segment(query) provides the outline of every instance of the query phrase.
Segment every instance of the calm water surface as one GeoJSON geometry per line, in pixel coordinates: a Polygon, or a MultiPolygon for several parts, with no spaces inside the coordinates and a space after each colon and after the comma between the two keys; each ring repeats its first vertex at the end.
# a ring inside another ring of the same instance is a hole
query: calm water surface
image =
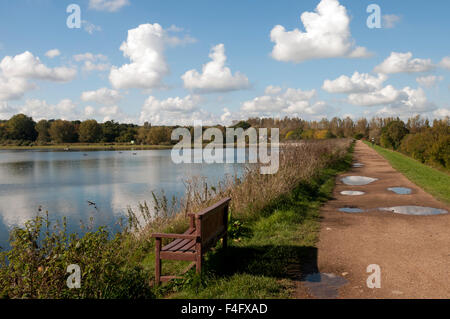
{"type": "Polygon", "coordinates": [[[209,185],[215,184],[227,175],[241,174],[243,164],[173,164],[170,155],[171,150],[111,151],[73,151],[68,152],[58,151],[20,151],[0,150],[0,246],[6,248],[10,228],[19,225],[36,216],[40,206],[43,212],[48,211],[51,219],[57,219],[63,216],[67,216],[70,231],[80,232],[80,220],[87,224],[92,215],[96,226],[106,225],[115,230],[119,229],[117,223],[121,216],[126,216],[127,207],[137,207],[140,202],[151,201],[151,191],[163,191],[170,198],[174,195],[181,198],[185,192],[184,180],[194,176],[206,177],[209,185]],[[88,201],[96,203],[97,209],[89,205],[88,201]]]}

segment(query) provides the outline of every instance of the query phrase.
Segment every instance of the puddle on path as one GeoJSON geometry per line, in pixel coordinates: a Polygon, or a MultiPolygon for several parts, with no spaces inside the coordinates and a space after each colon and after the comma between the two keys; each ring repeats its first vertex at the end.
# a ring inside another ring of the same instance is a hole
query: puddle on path
{"type": "Polygon", "coordinates": [[[380,208],[378,209],[384,211],[388,211],[399,214],[414,215],[433,215],[446,214],[449,212],[445,210],[430,207],[412,206],[395,206],[397,207],[380,208]]]}
{"type": "Polygon", "coordinates": [[[365,193],[366,192],[358,191],[341,191],[340,193],[341,195],[354,196],[364,195],[365,193]]]}
{"type": "Polygon", "coordinates": [[[364,164],[360,163],[354,163],[352,166],[356,168],[359,168],[364,166],[364,164]]]}
{"type": "Polygon", "coordinates": [[[351,213],[361,213],[366,212],[363,209],[351,207],[343,207],[345,208],[340,208],[339,210],[340,212],[351,213]]]}
{"type": "Polygon", "coordinates": [[[388,190],[393,192],[397,194],[403,195],[407,195],[411,194],[412,190],[410,188],[402,187],[390,187],[392,188],[388,188],[388,190]]]}
{"type": "Polygon", "coordinates": [[[331,273],[314,273],[306,276],[305,280],[303,283],[310,291],[316,298],[337,298],[339,294],[338,289],[349,282],[344,278],[331,273]]]}
{"type": "Polygon", "coordinates": [[[341,180],[344,184],[349,185],[355,186],[366,185],[378,180],[377,178],[374,178],[362,176],[348,176],[341,179],[341,180]]]}

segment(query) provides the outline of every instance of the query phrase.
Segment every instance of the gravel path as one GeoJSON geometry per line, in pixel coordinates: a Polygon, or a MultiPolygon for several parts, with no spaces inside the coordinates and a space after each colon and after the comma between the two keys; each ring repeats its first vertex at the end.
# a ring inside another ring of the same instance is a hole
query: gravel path
{"type": "MultiPolygon", "coordinates": [[[[338,177],[332,200],[326,203],[321,210],[322,217],[316,269],[323,273],[331,273],[345,278],[348,282],[339,288],[338,298],[450,298],[450,214],[427,216],[404,215],[386,211],[378,211],[379,207],[408,206],[426,206],[450,211],[450,207],[432,197],[391,167],[389,163],[375,151],[360,141],[355,145],[354,161],[365,165],[361,167],[354,167],[349,171],[338,177]],[[371,264],[378,264],[381,270],[381,288],[368,288],[366,282],[369,275],[366,268],[371,264]],[[378,179],[368,185],[352,186],[346,185],[340,180],[347,176],[364,176],[378,179]],[[390,187],[406,187],[411,189],[412,193],[408,195],[398,195],[386,189],[390,187]],[[338,210],[344,207],[363,209],[364,213],[345,213],[338,210]],[[355,196],[341,195],[341,191],[364,191],[365,195],[355,196]]],[[[296,296],[300,298],[315,297],[305,283],[298,282],[296,296]]]]}

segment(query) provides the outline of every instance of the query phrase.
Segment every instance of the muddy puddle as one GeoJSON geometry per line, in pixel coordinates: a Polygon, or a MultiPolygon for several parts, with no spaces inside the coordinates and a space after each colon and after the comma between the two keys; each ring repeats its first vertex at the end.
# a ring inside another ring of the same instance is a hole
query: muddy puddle
{"type": "Polygon", "coordinates": [[[352,166],[356,168],[359,168],[364,166],[364,164],[360,163],[353,163],[352,166]]]}
{"type": "Polygon", "coordinates": [[[350,213],[361,213],[366,212],[362,209],[353,207],[345,207],[343,208],[339,208],[340,213],[341,212],[350,213]]]}
{"type": "Polygon", "coordinates": [[[342,182],[347,185],[357,186],[366,185],[378,180],[377,178],[373,178],[364,176],[348,176],[341,179],[342,182]]]}
{"type": "Polygon", "coordinates": [[[312,295],[317,298],[325,298],[327,299],[332,298],[336,298],[340,295],[338,289],[349,282],[344,278],[331,273],[314,273],[306,276],[305,280],[303,283],[309,290],[312,295]]]}
{"type": "Polygon", "coordinates": [[[397,194],[402,195],[407,195],[411,194],[412,190],[410,188],[402,187],[389,187],[388,190],[397,194]]]}
{"type": "Polygon", "coordinates": [[[449,212],[445,210],[430,207],[412,206],[397,206],[395,207],[379,208],[379,210],[384,211],[388,211],[399,214],[412,215],[423,215],[427,216],[428,215],[433,215],[446,214],[449,212]]]}
{"type": "Polygon", "coordinates": [[[341,195],[352,196],[358,196],[366,194],[364,193],[366,192],[358,191],[341,191],[340,193],[341,195]]]}

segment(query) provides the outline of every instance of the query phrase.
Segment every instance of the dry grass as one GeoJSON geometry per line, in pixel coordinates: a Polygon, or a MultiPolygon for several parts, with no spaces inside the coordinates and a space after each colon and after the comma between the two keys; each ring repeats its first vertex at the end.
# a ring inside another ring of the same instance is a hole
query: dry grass
{"type": "Polygon", "coordinates": [[[292,144],[285,144],[280,147],[279,171],[272,175],[260,175],[260,164],[247,165],[241,177],[229,176],[222,181],[215,187],[208,187],[206,181],[201,178],[196,178],[186,181],[186,194],[184,198],[178,200],[174,197],[169,201],[163,193],[159,195],[153,194],[153,208],[149,207],[147,203],[141,204],[138,211],[128,210],[129,214],[130,228],[138,240],[149,240],[151,233],[160,231],[171,232],[182,232],[188,227],[187,212],[198,212],[224,197],[232,197],[230,210],[234,218],[238,218],[243,220],[256,218],[259,212],[281,196],[290,192],[303,181],[308,181],[335,159],[340,158],[346,153],[351,141],[350,139],[331,139],[329,140],[315,140],[292,144]]]}

